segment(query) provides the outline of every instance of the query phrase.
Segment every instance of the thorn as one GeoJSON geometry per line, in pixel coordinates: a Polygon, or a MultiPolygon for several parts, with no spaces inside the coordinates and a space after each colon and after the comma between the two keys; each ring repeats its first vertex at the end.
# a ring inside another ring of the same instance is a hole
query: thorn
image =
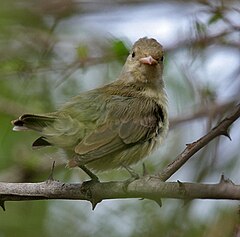
{"type": "Polygon", "coordinates": [[[219,183],[224,183],[225,181],[225,177],[223,173],[222,172],[219,183]]]}
{"type": "Polygon", "coordinates": [[[162,205],[162,200],[160,199],[154,199],[155,202],[161,209],[162,205]]]}
{"type": "Polygon", "coordinates": [[[50,174],[47,180],[48,181],[54,181],[53,174],[55,166],[55,162],[54,160],[52,165],[50,174]]]}
{"type": "Polygon", "coordinates": [[[6,211],[5,206],[5,201],[0,201],[0,207],[4,210],[2,211],[6,211]]]}
{"type": "Polygon", "coordinates": [[[184,186],[184,184],[179,180],[177,180],[177,184],[178,183],[180,188],[183,188],[184,186]]]}
{"type": "Polygon", "coordinates": [[[92,205],[92,211],[94,211],[98,203],[102,202],[100,201],[96,201],[92,200],[90,201],[92,205]]]}
{"type": "Polygon", "coordinates": [[[226,179],[224,175],[225,174],[222,174],[220,180],[219,184],[227,183],[230,184],[235,185],[233,181],[228,178],[226,179]]]}
{"type": "Polygon", "coordinates": [[[229,132],[224,130],[224,131],[221,132],[221,135],[226,136],[228,138],[229,138],[230,141],[232,141],[231,136],[230,137],[229,132]]]}
{"type": "Polygon", "coordinates": [[[183,184],[181,181],[177,180],[177,182],[179,186],[179,193],[185,197],[187,192],[185,188],[184,182],[183,184]]]}

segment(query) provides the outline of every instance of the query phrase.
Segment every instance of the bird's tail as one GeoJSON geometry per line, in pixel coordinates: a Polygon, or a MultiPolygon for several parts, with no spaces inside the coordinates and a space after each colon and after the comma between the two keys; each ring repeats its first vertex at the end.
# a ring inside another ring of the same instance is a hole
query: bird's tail
{"type": "MultiPolygon", "coordinates": [[[[14,131],[18,131],[31,130],[36,131],[41,133],[45,127],[50,126],[56,119],[57,118],[53,116],[41,115],[23,114],[25,115],[23,115],[17,119],[12,121],[13,126],[14,125],[13,129],[14,131]]],[[[43,136],[41,136],[35,141],[34,142],[32,145],[33,148],[37,148],[47,146],[51,146],[52,144],[48,142],[46,138],[43,136]]]]}
{"type": "Polygon", "coordinates": [[[56,117],[52,116],[42,115],[24,114],[16,120],[13,120],[12,123],[14,125],[13,129],[14,131],[33,130],[38,132],[42,132],[44,128],[50,125],[55,121],[56,117]]]}

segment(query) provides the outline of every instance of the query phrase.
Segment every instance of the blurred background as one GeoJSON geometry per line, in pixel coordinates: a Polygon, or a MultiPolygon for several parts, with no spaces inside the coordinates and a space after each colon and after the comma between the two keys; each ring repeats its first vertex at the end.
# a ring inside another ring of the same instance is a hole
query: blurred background
{"type": "MultiPolygon", "coordinates": [[[[39,182],[48,179],[53,161],[57,161],[54,178],[66,182],[81,182],[88,178],[78,169],[68,170],[65,166],[64,154],[55,149],[31,150],[31,144],[37,135],[30,132],[17,133],[12,131],[11,121],[25,112],[38,113],[53,111],[70,98],[81,92],[97,87],[116,79],[128,54],[128,50],[138,38],[146,36],[156,38],[165,48],[165,68],[164,77],[169,100],[170,123],[171,127],[169,134],[163,146],[145,161],[148,171],[153,174],[158,172],[181,152],[187,143],[191,143],[207,132],[231,111],[240,100],[240,4],[238,0],[215,1],[211,0],[165,1],[127,1],[35,0],[0,0],[0,178],[0,182],[39,182]]],[[[89,203],[84,201],[58,201],[6,202],[6,212],[0,211],[0,237],[25,236],[60,236],[101,236],[136,236],[193,237],[240,236],[239,201],[195,200],[184,203],[178,200],[163,200],[163,207],[159,208],[154,202],[147,200],[124,200],[102,201],[93,212],[89,203]]],[[[215,183],[219,181],[222,173],[238,185],[240,181],[240,120],[231,127],[231,141],[224,137],[217,138],[199,152],[170,179],[192,182],[215,183]]],[[[129,179],[127,172],[117,170],[99,175],[102,181],[129,179]]],[[[132,167],[141,174],[142,163],[132,167]]]]}

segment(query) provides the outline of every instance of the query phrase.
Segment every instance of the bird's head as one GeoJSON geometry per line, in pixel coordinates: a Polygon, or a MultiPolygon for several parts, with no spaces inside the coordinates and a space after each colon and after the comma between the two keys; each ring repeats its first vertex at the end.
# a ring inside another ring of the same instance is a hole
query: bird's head
{"type": "Polygon", "coordinates": [[[155,39],[150,38],[146,38],[141,38],[135,42],[132,48],[124,66],[121,76],[123,80],[135,81],[139,81],[143,83],[154,84],[162,82],[163,60],[163,50],[162,45],[158,43],[155,39]]]}

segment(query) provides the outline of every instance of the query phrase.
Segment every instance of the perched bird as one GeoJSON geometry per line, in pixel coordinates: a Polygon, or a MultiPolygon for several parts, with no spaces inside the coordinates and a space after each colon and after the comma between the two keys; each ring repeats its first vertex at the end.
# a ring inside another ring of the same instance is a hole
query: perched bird
{"type": "Polygon", "coordinates": [[[29,130],[33,130],[37,132],[41,135],[32,145],[33,147],[56,146],[65,150],[69,158],[69,167],[79,166],[94,179],[95,175],[91,172],[98,172],[130,165],[139,161],[151,153],[154,149],[160,145],[168,130],[167,97],[164,88],[164,82],[162,77],[163,71],[163,50],[161,45],[154,39],[144,38],[140,39],[134,44],[119,76],[116,81],[99,88],[84,92],[73,98],[59,109],[58,111],[41,115],[26,114],[22,115],[19,119],[12,121],[14,131],[29,130]]]}

